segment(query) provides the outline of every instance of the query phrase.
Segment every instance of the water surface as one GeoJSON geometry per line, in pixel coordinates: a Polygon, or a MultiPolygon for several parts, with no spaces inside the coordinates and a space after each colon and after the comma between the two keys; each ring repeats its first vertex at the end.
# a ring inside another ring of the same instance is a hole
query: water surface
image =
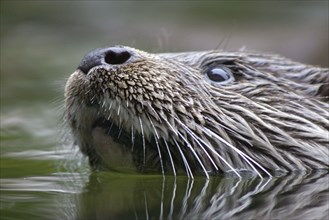
{"type": "Polygon", "coordinates": [[[127,45],[154,52],[165,51],[203,50],[215,48],[218,44],[221,49],[238,49],[244,46],[251,49],[279,53],[298,61],[317,65],[328,66],[328,1],[323,1],[295,3],[282,1],[265,3],[253,2],[246,4],[236,1],[232,3],[209,3],[196,2],[189,4],[152,3],[114,2],[47,2],[1,1],[1,53],[0,172],[0,219],[184,219],[324,219],[329,209],[329,175],[325,172],[294,174],[273,178],[246,177],[239,179],[233,176],[212,177],[208,180],[202,176],[192,180],[185,177],[132,175],[127,175],[110,172],[94,172],[90,171],[86,160],[66,137],[67,130],[63,123],[63,90],[66,79],[74,70],[85,53],[93,48],[119,44],[127,45]]]}

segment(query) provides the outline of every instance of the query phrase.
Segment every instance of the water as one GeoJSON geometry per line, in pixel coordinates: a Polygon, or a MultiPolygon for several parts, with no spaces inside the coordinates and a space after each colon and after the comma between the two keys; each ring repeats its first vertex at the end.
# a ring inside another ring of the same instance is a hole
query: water
{"type": "Polygon", "coordinates": [[[279,53],[296,60],[317,65],[328,66],[328,2],[324,1],[310,4],[306,2],[296,4],[283,2],[261,4],[256,1],[247,5],[235,3],[199,3],[174,5],[167,3],[152,4],[89,2],[37,2],[1,1],[1,58],[0,185],[0,219],[191,219],[324,219],[329,209],[329,175],[325,172],[297,174],[262,180],[256,177],[245,177],[239,180],[233,176],[219,177],[212,177],[208,180],[201,176],[189,181],[186,177],[130,175],[108,172],[90,172],[87,162],[69,140],[65,139],[67,131],[62,121],[63,107],[63,87],[68,76],[75,69],[83,55],[93,48],[117,44],[124,44],[152,51],[167,51],[213,49],[225,36],[229,39],[220,44],[220,48],[237,49],[245,45],[249,48],[279,53]],[[239,26],[232,31],[231,25],[235,19],[239,26]]]}

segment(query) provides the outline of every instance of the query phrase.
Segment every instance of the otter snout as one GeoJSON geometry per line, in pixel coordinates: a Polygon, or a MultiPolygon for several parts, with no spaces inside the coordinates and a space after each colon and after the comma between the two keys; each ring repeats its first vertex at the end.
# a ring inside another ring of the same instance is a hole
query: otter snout
{"type": "Polygon", "coordinates": [[[117,46],[113,47],[96,49],[86,54],[78,67],[83,73],[88,74],[89,71],[94,67],[101,65],[114,65],[123,64],[127,62],[133,55],[133,51],[121,46],[117,46]]]}

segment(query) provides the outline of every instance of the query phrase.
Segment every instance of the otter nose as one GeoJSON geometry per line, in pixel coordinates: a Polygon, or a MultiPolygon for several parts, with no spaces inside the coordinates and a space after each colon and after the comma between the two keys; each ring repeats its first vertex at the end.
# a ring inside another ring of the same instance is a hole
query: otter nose
{"type": "Polygon", "coordinates": [[[111,47],[109,48],[97,49],[92,51],[85,55],[80,64],[78,67],[83,73],[88,74],[89,70],[96,66],[101,65],[107,64],[112,65],[119,64],[123,64],[127,61],[128,61],[132,54],[130,51],[125,48],[121,47],[111,47]]]}

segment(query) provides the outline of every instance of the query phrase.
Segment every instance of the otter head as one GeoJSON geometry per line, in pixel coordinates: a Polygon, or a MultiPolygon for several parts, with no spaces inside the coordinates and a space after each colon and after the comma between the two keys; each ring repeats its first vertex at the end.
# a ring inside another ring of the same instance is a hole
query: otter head
{"type": "Polygon", "coordinates": [[[90,165],[96,169],[109,169],[123,172],[164,173],[185,173],[192,178],[194,174],[202,173],[206,175],[233,171],[238,177],[242,171],[252,171],[260,176],[278,171],[287,172],[295,170],[328,169],[329,165],[328,114],[328,86],[329,78],[328,69],[322,69],[293,62],[278,56],[246,52],[230,52],[216,51],[156,54],[147,53],[130,47],[117,46],[92,51],[85,56],[77,69],[68,79],[65,90],[66,120],[71,130],[75,142],[89,159],[90,165]]]}

